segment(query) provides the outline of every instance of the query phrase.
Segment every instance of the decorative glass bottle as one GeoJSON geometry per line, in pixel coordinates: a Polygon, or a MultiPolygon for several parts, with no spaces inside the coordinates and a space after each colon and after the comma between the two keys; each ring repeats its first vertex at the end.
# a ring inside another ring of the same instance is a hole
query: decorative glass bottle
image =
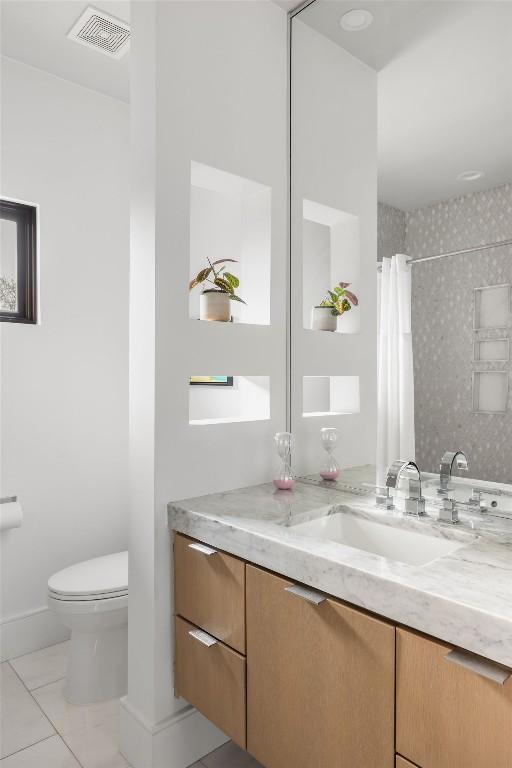
{"type": "Polygon", "coordinates": [[[275,486],[281,490],[289,490],[294,487],[295,482],[291,467],[291,454],[294,440],[292,434],[288,432],[279,432],[274,435],[274,440],[278,454],[282,461],[282,465],[279,474],[273,481],[275,486]]]}
{"type": "Polygon", "coordinates": [[[339,465],[333,455],[334,450],[338,439],[339,431],[337,428],[321,428],[321,439],[322,445],[327,454],[327,458],[325,468],[320,471],[320,476],[325,480],[333,481],[337,479],[340,471],[339,465]]]}

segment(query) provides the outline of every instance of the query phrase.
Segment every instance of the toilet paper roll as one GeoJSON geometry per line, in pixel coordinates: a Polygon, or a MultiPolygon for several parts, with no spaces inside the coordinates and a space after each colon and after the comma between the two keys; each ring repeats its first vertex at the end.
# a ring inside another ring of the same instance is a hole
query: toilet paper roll
{"type": "Polygon", "coordinates": [[[12,502],[4,503],[0,504],[0,532],[8,529],[21,527],[23,519],[23,512],[20,504],[17,500],[12,502]]]}

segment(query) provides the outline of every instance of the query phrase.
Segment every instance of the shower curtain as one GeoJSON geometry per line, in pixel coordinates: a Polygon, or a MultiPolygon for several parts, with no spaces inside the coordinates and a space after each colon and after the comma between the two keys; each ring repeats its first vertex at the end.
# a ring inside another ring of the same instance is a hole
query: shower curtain
{"type": "Polygon", "coordinates": [[[415,459],[413,358],[411,324],[411,269],[404,254],[398,254],[390,258],[383,258],[379,286],[378,371],[377,462],[377,484],[381,485],[385,484],[387,468],[396,459],[415,459]]]}

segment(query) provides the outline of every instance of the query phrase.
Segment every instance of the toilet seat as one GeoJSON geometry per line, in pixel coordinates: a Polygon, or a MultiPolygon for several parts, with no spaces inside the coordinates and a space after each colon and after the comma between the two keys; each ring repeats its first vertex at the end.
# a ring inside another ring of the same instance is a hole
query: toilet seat
{"type": "Polygon", "coordinates": [[[99,617],[108,613],[112,614],[127,611],[128,605],[128,594],[120,595],[114,595],[104,599],[78,599],[80,598],[67,599],[60,597],[56,597],[52,594],[48,592],[48,604],[51,609],[65,621],[67,616],[87,616],[91,617],[94,615],[99,617]]]}
{"type": "Polygon", "coordinates": [[[128,592],[128,552],[122,552],[96,558],[82,562],[62,570],[52,576],[48,582],[48,596],[55,600],[70,602],[81,602],[111,600],[127,596],[128,592]]]}
{"type": "Polygon", "coordinates": [[[85,602],[107,600],[111,600],[118,597],[125,597],[129,594],[127,590],[123,591],[87,594],[76,594],[70,595],[63,593],[56,592],[48,588],[48,597],[53,599],[68,602],[85,602]]]}

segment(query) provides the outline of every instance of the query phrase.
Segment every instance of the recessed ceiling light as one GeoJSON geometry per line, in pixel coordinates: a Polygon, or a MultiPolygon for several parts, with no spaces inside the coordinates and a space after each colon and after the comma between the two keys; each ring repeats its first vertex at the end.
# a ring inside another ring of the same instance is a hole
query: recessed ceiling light
{"type": "Polygon", "coordinates": [[[373,16],[370,11],[363,9],[353,9],[344,14],[340,19],[339,23],[342,29],[352,32],[361,31],[369,27],[373,21],[373,16]]]}
{"type": "Polygon", "coordinates": [[[483,177],[484,175],[483,171],[474,170],[470,170],[461,173],[457,176],[458,180],[469,182],[477,180],[483,177]]]}

